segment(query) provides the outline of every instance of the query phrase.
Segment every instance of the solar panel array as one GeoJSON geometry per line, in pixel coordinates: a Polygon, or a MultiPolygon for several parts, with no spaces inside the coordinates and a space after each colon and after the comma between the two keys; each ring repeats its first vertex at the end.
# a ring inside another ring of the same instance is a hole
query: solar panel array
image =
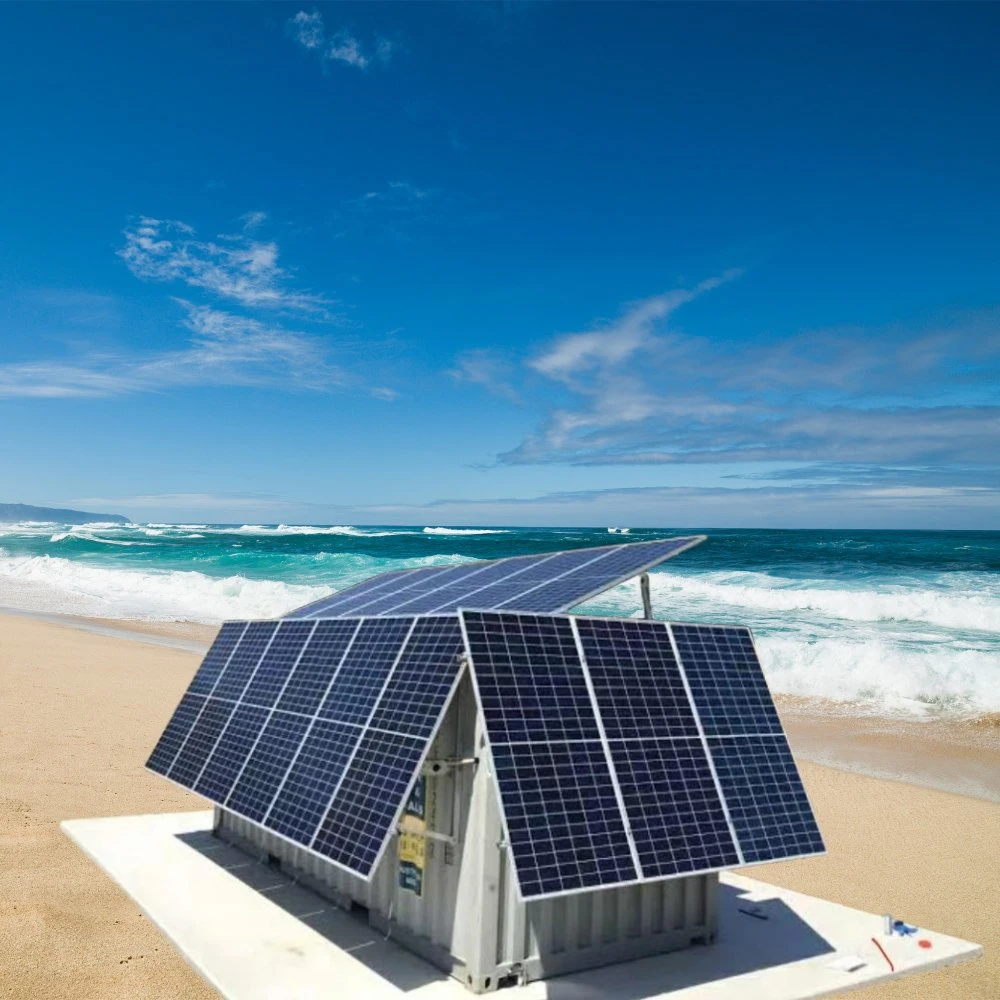
{"type": "Polygon", "coordinates": [[[368,878],[380,858],[459,677],[464,644],[455,615],[444,617],[266,621],[224,625],[147,762],[147,767],[356,874],[368,878]]]}
{"type": "Polygon", "coordinates": [[[292,611],[286,618],[312,618],[431,614],[453,612],[462,606],[552,613],[565,611],[701,542],[704,536],[692,536],[517,557],[452,566],[396,571],[381,575],[292,611]]]}
{"type": "Polygon", "coordinates": [[[822,852],[822,840],[776,713],[747,628],[464,611],[461,616],[470,664],[489,742],[509,842],[522,898],[537,898],[822,852]]]}
{"type": "Polygon", "coordinates": [[[527,613],[508,609],[526,604],[567,607],[700,541],[686,538],[383,575],[278,621],[225,623],[147,762],[150,769],[362,877],[370,877],[387,844],[459,679],[466,653],[484,722],[521,897],[531,899],[817,853],[823,844],[747,628],[527,613]],[[458,601],[487,601],[494,610],[452,612],[458,601]]]}

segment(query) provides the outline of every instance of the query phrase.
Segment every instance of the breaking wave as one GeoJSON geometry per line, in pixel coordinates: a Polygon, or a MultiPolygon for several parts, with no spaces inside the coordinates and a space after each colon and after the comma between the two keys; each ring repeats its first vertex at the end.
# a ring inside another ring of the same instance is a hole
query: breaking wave
{"type": "Polygon", "coordinates": [[[239,575],[216,578],[196,571],[153,571],[114,569],[51,556],[10,556],[0,549],[0,605],[21,609],[125,619],[158,620],[189,620],[213,623],[229,619],[274,617],[330,592],[329,587],[292,584],[269,580],[255,580],[239,575]]]}
{"type": "Polygon", "coordinates": [[[510,532],[503,529],[456,528],[440,527],[424,527],[422,530],[423,534],[434,536],[460,536],[483,535],[505,534],[510,532]]]}

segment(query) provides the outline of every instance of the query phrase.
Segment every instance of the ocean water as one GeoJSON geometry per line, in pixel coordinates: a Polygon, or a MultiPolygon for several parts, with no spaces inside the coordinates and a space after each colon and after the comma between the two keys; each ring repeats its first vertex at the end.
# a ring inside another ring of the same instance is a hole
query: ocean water
{"type": "MultiPolygon", "coordinates": [[[[850,711],[926,718],[1000,712],[1000,532],[935,532],[708,530],[709,540],[650,574],[655,615],[672,620],[747,624],[754,630],[769,682],[776,693],[842,702],[850,711]]],[[[0,606],[124,619],[219,621],[232,618],[273,616],[382,571],[691,533],[687,531],[634,529],[626,536],[601,529],[561,529],[170,524],[22,524],[0,526],[0,606]]],[[[589,613],[639,615],[641,606],[637,583],[631,582],[580,608],[589,613]]]]}

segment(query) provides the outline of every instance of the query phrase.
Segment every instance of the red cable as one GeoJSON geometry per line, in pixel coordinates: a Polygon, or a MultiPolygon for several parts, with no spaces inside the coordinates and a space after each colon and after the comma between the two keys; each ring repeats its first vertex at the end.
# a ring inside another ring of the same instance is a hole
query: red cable
{"type": "Polygon", "coordinates": [[[888,964],[891,971],[895,972],[895,966],[882,946],[876,938],[872,937],[871,939],[883,956],[888,964]]]}

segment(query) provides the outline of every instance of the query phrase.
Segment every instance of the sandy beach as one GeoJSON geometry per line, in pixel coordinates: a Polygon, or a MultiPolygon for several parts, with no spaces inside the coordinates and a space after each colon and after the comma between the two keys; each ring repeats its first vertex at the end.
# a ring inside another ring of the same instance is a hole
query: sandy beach
{"type": "MultiPolygon", "coordinates": [[[[0,995],[8,997],[161,998],[216,996],[124,894],[58,830],[61,819],[204,808],[205,802],[144,771],[143,762],[198,664],[197,646],[214,632],[205,626],[158,626],[147,639],[134,624],[59,620],[3,615],[0,619],[0,843],[5,861],[0,873],[0,995]]],[[[1000,867],[1000,805],[991,799],[1000,765],[993,726],[969,727],[969,739],[954,737],[955,728],[886,725],[833,718],[819,719],[788,706],[785,717],[793,747],[802,756],[850,767],[864,761],[885,763],[878,771],[920,781],[926,787],[801,760],[803,774],[829,849],[828,856],[754,869],[753,876],[873,912],[891,912],[915,924],[984,944],[986,956],[970,964],[901,981],[855,996],[895,998],[996,998],[1000,993],[1000,918],[994,900],[1000,867]],[[957,795],[938,787],[959,787],[964,779],[973,795],[957,795]]]]}

